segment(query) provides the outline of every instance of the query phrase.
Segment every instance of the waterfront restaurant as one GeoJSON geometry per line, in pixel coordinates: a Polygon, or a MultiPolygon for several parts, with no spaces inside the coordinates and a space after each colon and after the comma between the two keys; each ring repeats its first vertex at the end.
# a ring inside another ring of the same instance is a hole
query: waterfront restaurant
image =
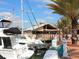
{"type": "Polygon", "coordinates": [[[52,39],[57,32],[58,32],[58,28],[56,26],[46,23],[40,23],[38,26],[36,25],[33,26],[33,29],[32,27],[25,30],[24,32],[25,36],[26,34],[30,37],[32,38],[44,40],[48,40],[52,39]]]}

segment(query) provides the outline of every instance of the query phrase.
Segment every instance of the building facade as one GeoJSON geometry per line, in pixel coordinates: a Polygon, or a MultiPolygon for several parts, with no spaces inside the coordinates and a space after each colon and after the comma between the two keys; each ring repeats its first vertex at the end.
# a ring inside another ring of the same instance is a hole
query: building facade
{"type": "Polygon", "coordinates": [[[54,26],[50,24],[39,24],[39,26],[34,26],[34,30],[33,28],[28,28],[28,29],[24,31],[25,35],[29,35],[28,36],[35,39],[48,40],[52,39],[57,32],[58,32],[58,28],[57,28],[54,26]]]}

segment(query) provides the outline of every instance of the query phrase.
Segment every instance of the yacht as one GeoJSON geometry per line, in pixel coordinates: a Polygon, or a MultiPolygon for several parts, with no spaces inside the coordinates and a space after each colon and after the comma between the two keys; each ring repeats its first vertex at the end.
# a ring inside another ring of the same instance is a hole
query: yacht
{"type": "Polygon", "coordinates": [[[0,28],[0,59],[27,59],[31,57],[34,53],[34,50],[30,50],[28,46],[26,40],[25,42],[26,39],[22,37],[21,37],[18,35],[7,35],[3,33],[3,30],[7,28],[0,28]]]}

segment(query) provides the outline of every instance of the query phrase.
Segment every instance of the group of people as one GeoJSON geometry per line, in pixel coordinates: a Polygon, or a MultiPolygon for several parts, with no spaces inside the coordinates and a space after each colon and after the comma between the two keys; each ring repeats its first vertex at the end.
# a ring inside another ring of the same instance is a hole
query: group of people
{"type": "Polygon", "coordinates": [[[52,46],[55,47],[59,47],[58,54],[62,57],[68,57],[67,46],[67,42],[66,37],[67,36],[63,35],[59,38],[58,34],[57,36],[56,34],[54,38],[52,41],[52,46]],[[58,41],[62,42],[58,45],[57,44],[58,41]]]}

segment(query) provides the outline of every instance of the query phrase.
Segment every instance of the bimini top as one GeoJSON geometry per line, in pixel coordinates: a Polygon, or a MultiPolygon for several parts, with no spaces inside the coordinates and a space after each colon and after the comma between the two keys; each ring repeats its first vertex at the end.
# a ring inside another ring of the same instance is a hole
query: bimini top
{"type": "Polygon", "coordinates": [[[21,34],[21,32],[18,28],[14,27],[11,28],[2,30],[4,31],[3,32],[3,33],[8,34],[21,34]]]}

